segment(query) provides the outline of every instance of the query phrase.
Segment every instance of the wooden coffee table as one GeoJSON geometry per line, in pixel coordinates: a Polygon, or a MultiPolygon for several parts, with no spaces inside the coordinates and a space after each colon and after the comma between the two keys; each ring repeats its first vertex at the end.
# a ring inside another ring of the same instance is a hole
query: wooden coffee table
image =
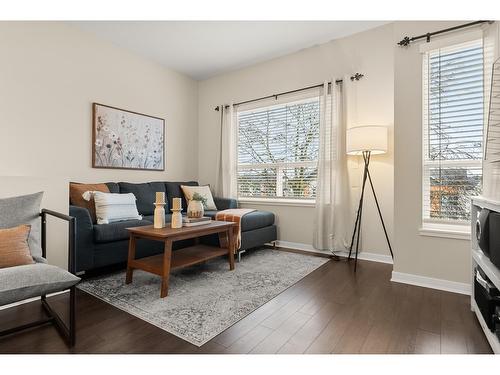
{"type": "Polygon", "coordinates": [[[211,221],[211,223],[192,227],[184,227],[177,229],[173,229],[169,227],[159,229],[155,229],[152,225],[146,226],[127,228],[130,236],[126,277],[126,284],[132,283],[133,273],[133,269],[138,269],[161,276],[162,281],[161,285],[160,298],[168,296],[168,287],[170,271],[173,269],[185,267],[201,263],[210,259],[226,255],[228,255],[229,261],[229,269],[234,270],[235,230],[236,223],[223,221],[211,221]],[[226,243],[228,247],[218,247],[199,244],[198,240],[196,245],[177,250],[172,253],[172,243],[176,241],[194,238],[218,233],[222,243],[226,243]],[[140,238],[164,242],[164,253],[139,259],[135,259],[136,247],[136,239],[140,238]]]}

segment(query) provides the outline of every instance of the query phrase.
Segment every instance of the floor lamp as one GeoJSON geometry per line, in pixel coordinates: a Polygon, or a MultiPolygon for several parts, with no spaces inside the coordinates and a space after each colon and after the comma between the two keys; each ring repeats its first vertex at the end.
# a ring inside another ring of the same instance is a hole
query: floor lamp
{"type": "Polygon", "coordinates": [[[368,178],[384,232],[392,258],[393,258],[393,252],[382,215],[369,170],[369,164],[372,155],[383,154],[387,152],[388,138],[388,134],[387,127],[383,126],[357,126],[347,130],[346,135],[346,151],[348,155],[356,155],[363,156],[364,164],[363,181],[356,219],[353,232],[350,246],[348,259],[351,259],[352,252],[355,244],[355,262],[354,271],[356,271],[357,265],[362,217],[363,206],[365,186],[368,178]]]}

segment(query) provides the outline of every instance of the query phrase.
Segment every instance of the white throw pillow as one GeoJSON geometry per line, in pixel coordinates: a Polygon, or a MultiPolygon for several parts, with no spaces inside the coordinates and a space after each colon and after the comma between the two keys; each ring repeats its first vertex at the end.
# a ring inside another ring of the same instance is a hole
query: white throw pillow
{"type": "Polygon", "coordinates": [[[192,200],[194,194],[197,193],[201,195],[205,199],[203,203],[205,210],[217,210],[209,185],[201,186],[192,186],[180,185],[185,197],[188,202],[192,200]]]}
{"type": "Polygon", "coordinates": [[[93,194],[95,203],[97,222],[97,224],[107,224],[120,221],[131,220],[142,220],[142,216],[138,212],[136,204],[136,196],[132,193],[122,194],[106,193],[95,191],[83,193],[84,199],[89,200],[93,194]]]}

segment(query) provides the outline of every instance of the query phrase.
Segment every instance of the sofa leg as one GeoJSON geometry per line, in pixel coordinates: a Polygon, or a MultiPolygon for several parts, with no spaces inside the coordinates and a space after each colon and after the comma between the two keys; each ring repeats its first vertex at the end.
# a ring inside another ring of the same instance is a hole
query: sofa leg
{"type": "Polygon", "coordinates": [[[238,252],[238,263],[241,262],[241,255],[247,251],[245,250],[241,250],[239,251],[238,252]]]}

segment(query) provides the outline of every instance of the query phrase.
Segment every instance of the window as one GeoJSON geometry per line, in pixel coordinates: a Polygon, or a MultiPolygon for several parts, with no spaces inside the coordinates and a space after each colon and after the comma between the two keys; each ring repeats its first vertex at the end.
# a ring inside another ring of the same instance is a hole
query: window
{"type": "Polygon", "coordinates": [[[276,104],[245,110],[238,109],[237,115],[238,131],[238,166],[237,181],[239,198],[314,200],[316,192],[317,164],[319,149],[320,97],[317,93],[286,101],[276,104]]]}
{"type": "Polygon", "coordinates": [[[483,126],[483,56],[482,39],[431,50],[424,53],[423,67],[423,223],[466,224],[470,219],[470,197],[481,194],[482,182],[483,126]]]}

